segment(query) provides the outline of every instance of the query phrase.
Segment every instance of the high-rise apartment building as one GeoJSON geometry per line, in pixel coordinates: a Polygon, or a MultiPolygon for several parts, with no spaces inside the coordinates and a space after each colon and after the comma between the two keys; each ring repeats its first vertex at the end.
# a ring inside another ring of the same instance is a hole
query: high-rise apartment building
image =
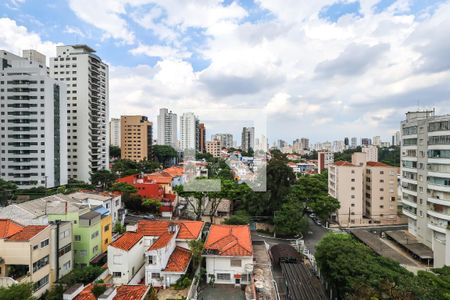
{"type": "Polygon", "coordinates": [[[108,66],[95,54],[95,50],[86,45],[66,45],[57,47],[57,57],[50,58],[50,70],[51,76],[60,82],[66,84],[67,94],[67,142],[68,174],[69,178],[86,182],[90,181],[91,174],[97,171],[109,168],[109,128],[108,124],[109,116],[109,75],[108,66]]]}
{"type": "Polygon", "coordinates": [[[0,174],[2,179],[13,182],[23,189],[37,186],[52,187],[67,184],[67,146],[66,133],[67,129],[66,116],[66,89],[65,85],[49,77],[45,63],[45,56],[33,50],[26,50],[27,59],[2,50],[0,55],[0,174]],[[38,57],[37,62],[28,58],[38,57]]]}
{"type": "Polygon", "coordinates": [[[158,128],[157,134],[157,145],[169,145],[178,150],[177,131],[177,115],[171,111],[166,108],[161,108],[158,116],[157,117],[158,128]]]}
{"type": "Polygon", "coordinates": [[[328,169],[330,165],[334,162],[334,153],[330,152],[318,152],[318,172],[320,175],[323,171],[328,169]]]}
{"type": "Polygon", "coordinates": [[[121,126],[121,120],[118,118],[112,118],[109,123],[110,143],[110,145],[118,147],[121,147],[121,129],[120,124],[121,126]]]}
{"type": "Polygon", "coordinates": [[[180,118],[181,143],[181,151],[190,150],[197,150],[197,145],[196,139],[197,135],[197,119],[193,112],[184,113],[180,118]]]}
{"type": "Polygon", "coordinates": [[[376,146],[381,146],[381,137],[379,136],[374,136],[372,142],[373,145],[376,146]]]}
{"type": "Polygon", "coordinates": [[[302,150],[308,150],[309,148],[309,139],[307,138],[301,138],[300,141],[300,146],[302,150]]]}
{"type": "Polygon", "coordinates": [[[356,137],[352,137],[351,140],[351,145],[350,145],[352,149],[356,148],[357,146],[357,139],[356,137]]]}
{"type": "Polygon", "coordinates": [[[450,115],[436,116],[434,111],[418,111],[416,112],[407,112],[405,120],[401,122],[401,177],[403,212],[408,218],[408,230],[422,243],[433,249],[434,266],[439,267],[450,264],[450,152],[450,115]]]}
{"type": "Polygon", "coordinates": [[[208,141],[206,144],[206,152],[210,154],[214,157],[220,157],[221,147],[221,142],[218,140],[211,140],[213,141],[208,141]]]}
{"type": "Polygon", "coordinates": [[[372,142],[370,138],[361,138],[361,145],[363,146],[367,146],[372,144],[372,142]]]}
{"type": "Polygon", "coordinates": [[[216,140],[220,141],[222,147],[229,149],[227,148],[232,148],[234,144],[233,143],[233,135],[231,134],[223,133],[220,133],[212,135],[211,140],[216,140]]]}
{"type": "Polygon", "coordinates": [[[367,161],[371,161],[376,162],[378,161],[378,147],[374,145],[370,145],[366,147],[364,147],[362,148],[362,152],[366,154],[367,160],[367,161]]]}
{"type": "Polygon", "coordinates": [[[197,139],[198,147],[197,147],[199,152],[204,153],[206,150],[206,131],[205,124],[203,123],[199,123],[198,126],[197,131],[198,129],[198,135],[197,139]]]}
{"type": "Polygon", "coordinates": [[[242,133],[241,144],[241,150],[245,152],[249,152],[251,150],[249,149],[254,150],[255,132],[255,128],[253,127],[243,127],[242,133]]]}
{"type": "Polygon", "coordinates": [[[136,116],[121,116],[121,121],[120,125],[121,131],[121,158],[136,161],[150,160],[152,151],[152,123],[144,116],[134,115],[136,116]]]}

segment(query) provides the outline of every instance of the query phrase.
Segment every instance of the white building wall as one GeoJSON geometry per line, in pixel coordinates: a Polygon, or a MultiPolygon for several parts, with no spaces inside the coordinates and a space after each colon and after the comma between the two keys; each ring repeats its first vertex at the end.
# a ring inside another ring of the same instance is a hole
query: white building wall
{"type": "Polygon", "coordinates": [[[235,284],[235,280],[234,275],[237,274],[245,274],[247,273],[246,269],[246,265],[253,267],[253,256],[237,257],[208,256],[206,256],[206,269],[207,273],[206,275],[209,282],[211,274],[215,276],[215,283],[220,284],[235,284]],[[230,274],[230,280],[217,280],[217,273],[226,273],[230,274]],[[235,267],[231,266],[231,260],[235,260],[237,259],[241,259],[241,267],[235,267]]]}
{"type": "Polygon", "coordinates": [[[180,117],[181,139],[181,150],[195,150],[196,148],[196,118],[194,114],[190,112],[189,113],[185,113],[180,117]]]}
{"type": "Polygon", "coordinates": [[[120,119],[118,118],[112,118],[109,123],[110,133],[110,145],[118,147],[122,146],[121,145],[121,134],[120,119]]]}
{"type": "Polygon", "coordinates": [[[134,276],[140,269],[144,264],[144,258],[145,248],[143,239],[141,239],[136,245],[128,251],[123,250],[112,246],[108,246],[108,268],[111,275],[115,272],[120,272],[122,276],[118,277],[113,276],[112,280],[114,284],[128,284],[134,276]]]}

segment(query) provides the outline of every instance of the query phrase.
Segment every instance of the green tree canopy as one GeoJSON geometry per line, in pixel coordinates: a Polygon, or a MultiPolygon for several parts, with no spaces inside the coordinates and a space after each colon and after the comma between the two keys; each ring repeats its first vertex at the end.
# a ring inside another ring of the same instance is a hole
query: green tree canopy
{"type": "Polygon", "coordinates": [[[175,149],[172,147],[168,145],[154,145],[152,148],[154,154],[156,158],[159,163],[163,164],[164,167],[169,167],[171,163],[178,155],[175,149]]]}
{"type": "Polygon", "coordinates": [[[120,147],[112,145],[110,145],[109,148],[109,155],[111,159],[117,159],[121,157],[121,151],[120,147]]]}
{"type": "Polygon", "coordinates": [[[9,200],[13,197],[14,193],[17,189],[17,185],[12,182],[6,181],[2,179],[0,179],[0,206],[5,206],[7,205],[9,200]]]}
{"type": "Polygon", "coordinates": [[[104,190],[106,190],[110,188],[114,182],[116,178],[116,175],[108,170],[100,170],[91,174],[91,180],[92,184],[100,187],[104,190]]]}
{"type": "Polygon", "coordinates": [[[275,233],[288,236],[295,236],[301,233],[305,233],[308,227],[308,222],[306,218],[303,214],[304,204],[300,202],[294,200],[290,200],[282,205],[281,209],[275,212],[274,221],[275,229],[275,233]]]}
{"type": "Polygon", "coordinates": [[[32,296],[33,291],[33,287],[32,283],[24,283],[20,284],[14,284],[11,286],[7,288],[4,287],[0,287],[0,299],[17,300],[32,300],[36,299],[32,296]]]}

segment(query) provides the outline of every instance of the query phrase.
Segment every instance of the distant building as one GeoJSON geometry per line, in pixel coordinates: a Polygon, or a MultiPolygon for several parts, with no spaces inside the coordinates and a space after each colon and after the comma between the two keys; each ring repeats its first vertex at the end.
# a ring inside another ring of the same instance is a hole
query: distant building
{"type": "Polygon", "coordinates": [[[371,139],[367,138],[362,138],[361,141],[361,145],[363,146],[367,146],[371,145],[371,139]]]}
{"type": "Polygon", "coordinates": [[[328,170],[329,166],[334,162],[334,154],[331,152],[319,152],[318,155],[318,164],[317,169],[318,167],[318,173],[321,174],[324,170],[328,170]]]}
{"type": "Polygon", "coordinates": [[[157,117],[157,145],[167,145],[171,146],[176,149],[178,149],[177,134],[177,115],[171,111],[169,112],[167,108],[161,108],[158,116],[157,117]]]}
{"type": "Polygon", "coordinates": [[[351,140],[351,148],[353,149],[357,147],[357,139],[356,137],[352,137],[351,140]]]}
{"type": "Polygon", "coordinates": [[[346,149],[348,149],[350,146],[349,142],[349,138],[347,137],[345,137],[344,140],[344,144],[346,149]]]}
{"type": "Polygon", "coordinates": [[[181,151],[190,150],[195,151],[197,148],[197,144],[196,140],[197,134],[197,119],[193,112],[184,113],[180,118],[181,143],[181,151]]]}
{"type": "Polygon", "coordinates": [[[152,128],[152,122],[148,121],[148,117],[137,115],[133,116],[121,116],[121,158],[132,160],[137,162],[141,161],[148,160],[152,157],[152,143],[153,139],[152,128]]]}
{"type": "Polygon", "coordinates": [[[372,144],[375,146],[379,146],[377,147],[381,146],[381,137],[379,136],[374,136],[372,142],[372,144]]]}
{"type": "Polygon", "coordinates": [[[205,124],[203,123],[199,123],[198,126],[198,131],[197,144],[198,142],[197,151],[198,151],[202,153],[206,152],[206,131],[205,124]]]}
{"type": "Polygon", "coordinates": [[[224,133],[219,133],[211,136],[211,140],[217,140],[221,143],[221,147],[227,148],[228,149],[233,147],[234,145],[233,140],[233,136],[232,134],[224,133]]]}
{"type": "Polygon", "coordinates": [[[213,141],[208,141],[206,144],[206,152],[210,154],[214,157],[220,157],[221,149],[221,142],[218,140],[211,140],[213,141]]]}
{"type": "Polygon", "coordinates": [[[255,143],[254,145],[255,139],[255,128],[253,127],[243,127],[242,133],[241,144],[241,150],[245,152],[249,152],[250,150],[254,150],[255,143]]]}
{"type": "Polygon", "coordinates": [[[109,123],[110,135],[110,145],[118,147],[121,147],[121,128],[120,126],[121,122],[120,118],[112,118],[109,123]]]}
{"type": "Polygon", "coordinates": [[[378,160],[378,147],[374,145],[370,145],[366,147],[363,147],[361,152],[366,153],[366,157],[367,161],[377,162],[378,160]]]}

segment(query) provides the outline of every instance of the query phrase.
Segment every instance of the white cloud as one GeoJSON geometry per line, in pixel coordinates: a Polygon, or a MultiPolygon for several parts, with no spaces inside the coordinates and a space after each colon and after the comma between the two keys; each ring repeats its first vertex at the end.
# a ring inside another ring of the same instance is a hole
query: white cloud
{"type": "Polygon", "coordinates": [[[167,46],[155,45],[144,45],[140,44],[139,46],[130,50],[133,55],[145,55],[151,57],[157,57],[165,59],[168,58],[177,58],[181,59],[184,58],[188,58],[192,55],[187,51],[181,51],[172,47],[167,46]]]}

